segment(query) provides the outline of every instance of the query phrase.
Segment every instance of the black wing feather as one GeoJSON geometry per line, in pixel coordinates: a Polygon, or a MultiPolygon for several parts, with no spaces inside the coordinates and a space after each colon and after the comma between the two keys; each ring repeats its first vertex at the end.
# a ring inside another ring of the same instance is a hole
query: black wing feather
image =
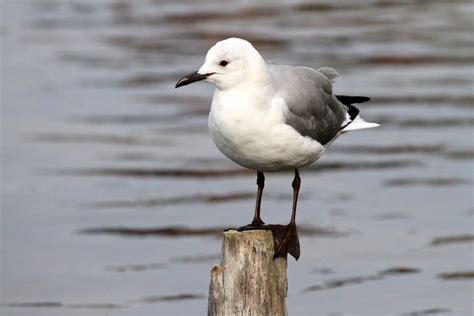
{"type": "Polygon", "coordinates": [[[340,128],[340,130],[344,129],[346,127],[356,118],[359,113],[360,112],[358,108],[353,105],[353,103],[361,103],[366,102],[371,100],[371,98],[363,96],[352,96],[340,95],[336,95],[336,98],[347,107],[348,113],[350,117],[350,121],[346,124],[340,128]]]}
{"type": "Polygon", "coordinates": [[[355,104],[367,102],[371,100],[371,98],[364,96],[354,96],[340,95],[336,95],[336,97],[339,101],[345,105],[352,104],[357,103],[355,104]]]}

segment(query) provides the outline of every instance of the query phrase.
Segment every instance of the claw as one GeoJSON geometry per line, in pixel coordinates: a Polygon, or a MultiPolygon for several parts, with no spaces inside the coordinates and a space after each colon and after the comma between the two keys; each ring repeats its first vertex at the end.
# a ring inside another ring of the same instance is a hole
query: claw
{"type": "Polygon", "coordinates": [[[300,256],[300,247],[299,240],[297,232],[296,225],[290,224],[285,226],[283,225],[268,225],[266,229],[271,229],[273,234],[274,240],[274,247],[275,251],[274,255],[274,259],[278,257],[286,257],[288,253],[298,260],[300,256]]]}

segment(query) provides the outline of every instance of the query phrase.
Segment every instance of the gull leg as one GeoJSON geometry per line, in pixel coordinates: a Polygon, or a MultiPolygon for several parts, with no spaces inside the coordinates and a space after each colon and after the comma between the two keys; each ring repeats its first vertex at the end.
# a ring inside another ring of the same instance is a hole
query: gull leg
{"type": "Polygon", "coordinates": [[[301,183],[301,179],[299,173],[297,169],[295,169],[295,175],[294,179],[292,183],[293,191],[293,204],[292,211],[291,220],[289,224],[285,226],[279,225],[270,225],[274,236],[275,247],[275,251],[274,258],[279,257],[286,257],[287,253],[290,253],[297,261],[300,255],[300,247],[299,240],[297,232],[295,218],[296,220],[296,214],[297,202],[301,183]]]}
{"type": "Polygon", "coordinates": [[[258,186],[256,202],[255,209],[254,217],[252,222],[251,225],[256,226],[263,226],[264,222],[262,221],[260,216],[261,200],[264,187],[265,179],[263,172],[258,171],[257,174],[257,186],[258,186]]]}
{"type": "Polygon", "coordinates": [[[254,217],[251,223],[238,229],[240,231],[258,229],[267,229],[265,228],[265,224],[261,219],[260,215],[261,201],[262,195],[264,187],[265,179],[263,172],[259,171],[257,173],[257,185],[258,187],[256,201],[254,217]]]}

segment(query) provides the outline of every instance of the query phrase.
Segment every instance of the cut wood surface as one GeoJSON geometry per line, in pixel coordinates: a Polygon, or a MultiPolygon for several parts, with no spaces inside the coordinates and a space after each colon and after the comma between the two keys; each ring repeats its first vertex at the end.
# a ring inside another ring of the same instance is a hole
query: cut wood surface
{"type": "Polygon", "coordinates": [[[222,248],[222,257],[221,266],[214,266],[211,270],[211,278],[209,294],[208,316],[226,316],[230,315],[249,316],[264,316],[268,315],[277,316],[287,316],[286,304],[287,286],[287,258],[279,258],[273,259],[274,247],[272,231],[258,230],[240,232],[233,230],[224,233],[222,248]]]}

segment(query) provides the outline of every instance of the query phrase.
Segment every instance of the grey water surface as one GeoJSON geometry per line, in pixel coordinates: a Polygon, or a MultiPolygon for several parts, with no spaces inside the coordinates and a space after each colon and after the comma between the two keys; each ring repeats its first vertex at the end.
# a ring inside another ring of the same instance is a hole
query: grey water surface
{"type": "MultiPolygon", "coordinates": [[[[289,258],[288,314],[293,315],[473,315],[473,307],[473,131],[473,3],[467,0],[331,1],[242,1],[2,0],[0,21],[1,57],[1,315],[206,315],[210,268],[219,261],[222,228],[247,225],[253,214],[256,175],[231,163],[216,150],[207,132],[207,116],[213,88],[203,82],[175,91],[177,78],[199,68],[210,45],[233,35],[249,39],[266,58],[276,62],[316,67],[336,67],[342,76],[334,88],[336,93],[372,96],[373,102],[359,105],[366,120],[382,123],[382,127],[343,135],[317,163],[302,170],[302,189],[298,212],[302,252],[299,262],[289,258]]],[[[268,174],[263,203],[263,219],[269,223],[286,223],[290,218],[292,173],[268,174]]]]}

